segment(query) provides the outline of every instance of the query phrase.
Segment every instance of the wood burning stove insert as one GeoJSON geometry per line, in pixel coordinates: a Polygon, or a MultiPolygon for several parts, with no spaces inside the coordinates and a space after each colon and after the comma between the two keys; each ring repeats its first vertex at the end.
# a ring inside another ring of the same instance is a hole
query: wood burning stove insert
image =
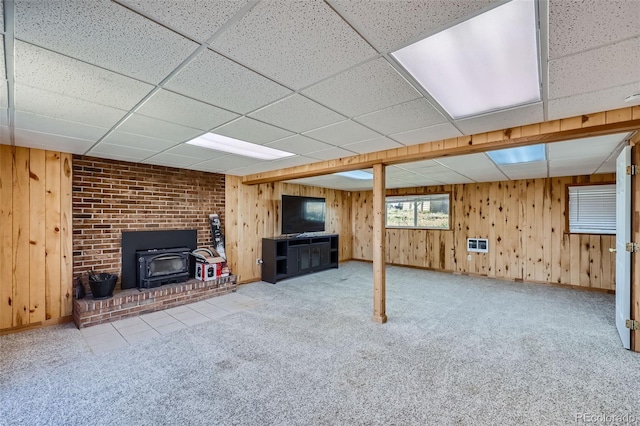
{"type": "Polygon", "coordinates": [[[186,247],[180,247],[178,248],[156,249],[136,251],[136,257],[138,266],[137,275],[137,280],[138,288],[152,288],[167,284],[185,282],[189,277],[189,269],[190,249],[186,247]]]}

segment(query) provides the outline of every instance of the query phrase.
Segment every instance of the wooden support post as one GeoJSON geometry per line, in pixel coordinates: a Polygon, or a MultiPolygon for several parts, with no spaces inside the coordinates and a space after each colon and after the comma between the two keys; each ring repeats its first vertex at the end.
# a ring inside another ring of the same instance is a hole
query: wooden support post
{"type": "Polygon", "coordinates": [[[386,296],[385,243],[386,239],[385,232],[385,199],[386,195],[385,182],[385,166],[382,164],[374,164],[373,169],[373,256],[374,303],[374,308],[373,321],[381,324],[387,322],[386,309],[386,296]]]}

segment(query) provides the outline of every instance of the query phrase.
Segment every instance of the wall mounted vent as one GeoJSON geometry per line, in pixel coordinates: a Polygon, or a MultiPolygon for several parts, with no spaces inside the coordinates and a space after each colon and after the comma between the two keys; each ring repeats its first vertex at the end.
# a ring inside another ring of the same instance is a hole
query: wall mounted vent
{"type": "Polygon", "coordinates": [[[478,252],[487,253],[489,250],[488,243],[488,239],[474,238],[467,238],[467,244],[468,252],[478,252]]]}

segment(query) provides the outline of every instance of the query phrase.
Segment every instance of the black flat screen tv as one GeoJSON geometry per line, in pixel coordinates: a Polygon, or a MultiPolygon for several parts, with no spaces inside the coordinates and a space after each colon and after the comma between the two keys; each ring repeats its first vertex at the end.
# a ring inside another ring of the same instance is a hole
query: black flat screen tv
{"type": "Polygon", "coordinates": [[[309,232],[323,232],[325,229],[325,198],[282,195],[282,234],[295,234],[309,232]]]}

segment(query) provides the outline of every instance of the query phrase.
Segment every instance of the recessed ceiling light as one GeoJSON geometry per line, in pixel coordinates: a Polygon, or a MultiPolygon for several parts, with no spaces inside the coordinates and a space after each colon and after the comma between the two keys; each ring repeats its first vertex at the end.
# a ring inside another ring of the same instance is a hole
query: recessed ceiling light
{"type": "Polygon", "coordinates": [[[452,117],[456,119],[534,102],[541,100],[540,87],[535,5],[533,0],[512,1],[394,52],[392,56],[409,72],[452,117]]]}
{"type": "Polygon", "coordinates": [[[487,152],[487,153],[497,165],[505,165],[545,161],[546,159],[546,152],[544,143],[539,145],[534,145],[522,147],[505,149],[487,152]]]}
{"type": "Polygon", "coordinates": [[[364,171],[358,170],[354,171],[351,171],[334,173],[334,175],[342,176],[345,177],[353,179],[364,180],[372,180],[374,176],[370,173],[364,171]]]}
{"type": "Polygon", "coordinates": [[[271,160],[294,156],[295,154],[260,145],[247,142],[213,133],[207,133],[198,137],[186,142],[188,144],[194,145],[206,148],[230,153],[248,157],[266,160],[271,160]]]}

